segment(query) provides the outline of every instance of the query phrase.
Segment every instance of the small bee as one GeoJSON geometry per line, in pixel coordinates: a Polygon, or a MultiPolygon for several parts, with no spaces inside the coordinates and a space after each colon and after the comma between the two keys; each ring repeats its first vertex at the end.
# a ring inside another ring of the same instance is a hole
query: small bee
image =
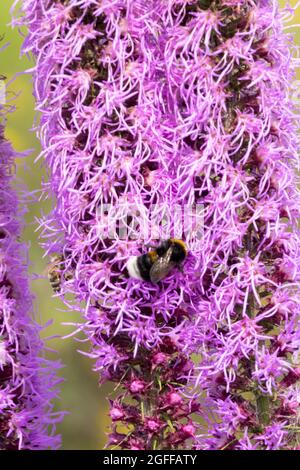
{"type": "Polygon", "coordinates": [[[54,292],[55,293],[59,293],[61,289],[62,275],[62,271],[64,268],[64,259],[62,255],[57,255],[53,257],[52,257],[50,263],[48,267],[48,278],[51,286],[54,292]]]}
{"type": "Polygon", "coordinates": [[[126,266],[130,277],[140,280],[149,281],[153,283],[157,283],[166,277],[171,270],[175,267],[179,267],[180,268],[187,255],[187,249],[185,244],[182,240],[174,239],[170,239],[163,241],[158,247],[151,247],[155,249],[145,254],[138,256],[134,256],[129,259],[126,266]]]}

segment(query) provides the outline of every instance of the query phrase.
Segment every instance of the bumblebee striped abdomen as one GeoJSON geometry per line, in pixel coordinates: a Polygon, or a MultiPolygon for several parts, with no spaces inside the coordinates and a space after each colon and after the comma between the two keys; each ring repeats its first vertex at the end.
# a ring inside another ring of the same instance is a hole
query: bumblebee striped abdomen
{"type": "Polygon", "coordinates": [[[157,260],[158,256],[156,252],[152,251],[150,252],[142,255],[137,258],[137,266],[142,278],[147,281],[150,281],[150,271],[155,261],[157,260]]]}

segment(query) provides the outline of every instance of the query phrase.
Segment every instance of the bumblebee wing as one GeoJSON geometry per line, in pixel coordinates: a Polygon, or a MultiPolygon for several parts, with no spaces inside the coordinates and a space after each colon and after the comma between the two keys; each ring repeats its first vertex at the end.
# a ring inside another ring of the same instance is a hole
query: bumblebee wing
{"type": "Polygon", "coordinates": [[[150,270],[150,278],[151,282],[156,283],[165,278],[173,267],[174,263],[170,261],[172,253],[172,248],[169,248],[165,255],[162,257],[158,258],[158,259],[153,265],[150,270]]]}

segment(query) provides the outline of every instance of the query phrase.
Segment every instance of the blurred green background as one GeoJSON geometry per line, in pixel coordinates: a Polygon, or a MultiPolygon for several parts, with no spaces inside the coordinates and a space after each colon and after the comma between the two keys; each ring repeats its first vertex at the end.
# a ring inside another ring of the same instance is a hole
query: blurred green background
{"type": "MultiPolygon", "coordinates": [[[[92,372],[92,361],[77,353],[76,349],[83,349],[88,350],[88,344],[75,342],[72,338],[62,340],[58,338],[47,341],[50,348],[56,349],[58,354],[52,354],[53,359],[59,357],[65,366],[60,373],[65,380],[61,387],[61,397],[57,404],[57,408],[70,412],[59,427],[59,431],[63,438],[63,449],[102,449],[105,444],[105,434],[108,430],[109,422],[107,415],[108,406],[106,400],[107,395],[111,389],[107,386],[99,388],[97,381],[97,374],[92,372]]],[[[15,112],[8,117],[6,135],[17,151],[23,151],[27,149],[34,149],[29,157],[17,160],[17,174],[25,183],[30,190],[40,189],[40,180],[45,174],[39,163],[33,163],[40,150],[40,144],[31,130],[34,120],[34,101],[32,95],[32,87],[30,75],[22,75],[17,77],[13,84],[9,87],[7,99],[12,98],[13,94],[17,94],[14,104],[16,108],[15,112]]],[[[32,282],[32,289],[36,297],[35,308],[37,317],[43,325],[52,317],[54,323],[44,332],[44,336],[65,335],[72,331],[71,327],[62,326],[60,322],[80,321],[80,317],[75,313],[68,312],[59,300],[52,298],[52,291],[46,279],[37,279],[32,282]]],[[[14,0],[1,0],[0,13],[1,22],[0,35],[5,35],[2,43],[9,42],[11,46],[1,53],[1,64],[0,73],[6,76],[9,81],[17,73],[32,67],[33,63],[27,57],[20,58],[20,48],[23,41],[17,30],[10,27],[10,9],[14,0]]],[[[35,231],[36,227],[35,218],[39,216],[42,209],[45,213],[49,208],[49,202],[31,205],[27,218],[24,237],[30,248],[30,272],[41,274],[46,270],[46,262],[38,242],[38,235],[35,231]]],[[[293,22],[300,23],[300,7],[293,22]]],[[[297,43],[299,44],[300,34],[297,30],[297,43]]]]}

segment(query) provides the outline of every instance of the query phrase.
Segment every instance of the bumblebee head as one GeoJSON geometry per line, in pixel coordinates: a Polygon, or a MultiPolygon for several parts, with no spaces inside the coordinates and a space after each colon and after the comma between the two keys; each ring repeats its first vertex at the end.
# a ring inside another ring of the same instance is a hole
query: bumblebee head
{"type": "Polygon", "coordinates": [[[179,263],[183,262],[187,255],[187,249],[185,244],[182,240],[174,239],[170,239],[173,248],[172,251],[171,261],[175,263],[179,263]]]}

